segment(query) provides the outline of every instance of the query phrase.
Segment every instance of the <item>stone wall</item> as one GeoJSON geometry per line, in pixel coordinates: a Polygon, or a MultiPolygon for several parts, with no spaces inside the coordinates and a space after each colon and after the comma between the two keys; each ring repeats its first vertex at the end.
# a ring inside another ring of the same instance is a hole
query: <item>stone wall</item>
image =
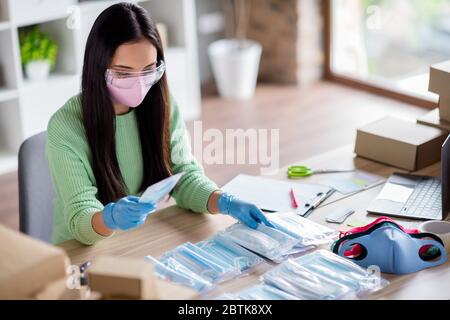
{"type": "Polygon", "coordinates": [[[251,4],[248,37],[261,43],[263,47],[263,53],[261,61],[259,77],[260,81],[284,84],[296,84],[305,85],[320,79],[322,75],[324,55],[322,47],[323,25],[321,10],[322,0],[249,0],[251,4]]]}

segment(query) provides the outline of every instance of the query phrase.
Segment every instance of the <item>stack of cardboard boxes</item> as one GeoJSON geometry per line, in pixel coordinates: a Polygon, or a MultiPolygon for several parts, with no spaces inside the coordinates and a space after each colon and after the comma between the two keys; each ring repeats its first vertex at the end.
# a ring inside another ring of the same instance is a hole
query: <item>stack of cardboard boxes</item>
{"type": "Polygon", "coordinates": [[[410,171],[419,170],[441,160],[441,147],[447,136],[450,130],[450,61],[431,66],[430,73],[429,91],[433,92],[439,95],[439,107],[420,118],[415,122],[389,117],[377,121],[357,130],[357,135],[355,147],[356,155],[410,171]]]}
{"type": "Polygon", "coordinates": [[[178,299],[183,300],[196,298],[196,291],[159,279],[154,275],[153,266],[142,259],[137,259],[118,257],[98,257],[94,259],[91,266],[87,270],[88,280],[88,286],[73,285],[79,283],[79,274],[70,272],[73,268],[66,253],[61,249],[7,228],[0,225],[0,282],[0,299],[35,299],[39,300],[94,299],[178,299]]]}
{"type": "Polygon", "coordinates": [[[430,71],[429,91],[436,93],[439,97],[439,106],[435,109],[418,119],[418,123],[433,126],[450,132],[450,61],[449,61],[431,66],[430,71]]]}

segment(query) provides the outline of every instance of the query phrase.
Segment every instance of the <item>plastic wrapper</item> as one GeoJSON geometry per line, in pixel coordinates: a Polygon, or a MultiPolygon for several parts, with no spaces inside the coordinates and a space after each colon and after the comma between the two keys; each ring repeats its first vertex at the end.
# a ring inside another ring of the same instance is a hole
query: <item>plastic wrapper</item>
{"type": "Polygon", "coordinates": [[[376,274],[359,266],[358,265],[327,250],[318,250],[314,252],[294,259],[293,260],[294,263],[302,266],[313,273],[322,275],[331,278],[336,282],[346,286],[350,288],[360,297],[364,296],[370,293],[381,289],[387,285],[388,281],[380,277],[380,274],[376,274]]]}
{"type": "Polygon", "coordinates": [[[335,300],[353,297],[351,288],[347,287],[328,278],[311,272],[305,268],[296,264],[292,260],[288,260],[281,265],[263,275],[263,281],[267,284],[273,286],[302,300],[335,300]]]}
{"type": "Polygon", "coordinates": [[[258,284],[258,285],[248,288],[238,293],[239,298],[242,300],[298,300],[297,297],[283,291],[272,286],[265,284],[258,284]]]}
{"type": "Polygon", "coordinates": [[[260,255],[278,263],[282,262],[285,258],[286,254],[294,248],[298,242],[298,240],[281,231],[259,224],[257,229],[252,229],[240,223],[238,223],[231,226],[224,231],[219,233],[221,237],[225,238],[242,246],[260,255]]]}
{"type": "Polygon", "coordinates": [[[190,270],[175,260],[176,259],[169,258],[163,263],[151,256],[146,256],[145,260],[153,264],[156,275],[163,279],[176,283],[187,286],[194,289],[198,292],[207,292],[213,288],[213,284],[209,281],[201,277],[190,270]]]}
{"type": "Polygon", "coordinates": [[[240,273],[240,270],[236,266],[225,263],[225,262],[197,246],[191,243],[187,242],[164,254],[160,260],[164,263],[168,258],[172,258],[193,272],[210,281],[211,282],[221,282],[234,277],[240,273]]]}
{"type": "Polygon", "coordinates": [[[292,212],[287,212],[285,213],[273,213],[267,216],[268,220],[275,226],[275,228],[299,240],[297,246],[315,246],[329,243],[333,241],[339,234],[336,230],[323,226],[308,219],[302,217],[292,212]]]}
{"type": "Polygon", "coordinates": [[[237,268],[239,271],[243,272],[265,261],[262,258],[231,241],[223,237],[220,234],[215,236],[211,239],[197,243],[197,246],[203,249],[212,255],[226,263],[237,268]]]}

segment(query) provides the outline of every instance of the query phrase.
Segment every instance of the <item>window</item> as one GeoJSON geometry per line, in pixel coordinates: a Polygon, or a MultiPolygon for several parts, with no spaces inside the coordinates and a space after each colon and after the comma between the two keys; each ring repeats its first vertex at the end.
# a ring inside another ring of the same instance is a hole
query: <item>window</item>
{"type": "Polygon", "coordinates": [[[329,0],[330,9],[329,16],[329,72],[335,76],[358,81],[373,86],[430,101],[437,101],[437,97],[428,91],[429,66],[450,59],[450,0],[329,0]]]}

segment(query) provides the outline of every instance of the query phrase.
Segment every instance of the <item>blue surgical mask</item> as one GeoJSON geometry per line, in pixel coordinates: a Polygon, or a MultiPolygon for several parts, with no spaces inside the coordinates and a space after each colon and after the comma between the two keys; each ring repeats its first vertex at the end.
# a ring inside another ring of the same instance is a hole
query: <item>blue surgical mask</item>
{"type": "Polygon", "coordinates": [[[279,263],[283,261],[288,253],[297,245],[298,240],[281,231],[266,226],[262,224],[258,225],[257,229],[252,229],[241,223],[236,223],[223,231],[219,232],[220,236],[245,248],[254,252],[275,262],[279,263]]]}
{"type": "Polygon", "coordinates": [[[227,264],[236,268],[241,272],[251,268],[263,262],[264,260],[255,254],[229,240],[219,234],[211,239],[197,243],[197,246],[203,249],[220,260],[227,264]]]}
{"type": "Polygon", "coordinates": [[[299,300],[299,298],[274,287],[269,285],[263,284],[259,284],[252,287],[245,289],[238,293],[239,298],[243,300],[299,300]]]}
{"type": "Polygon", "coordinates": [[[343,253],[350,251],[355,245],[359,245],[361,249],[359,255],[350,259],[362,267],[378,266],[382,272],[397,274],[406,274],[443,264],[447,259],[446,251],[442,244],[436,236],[429,234],[423,234],[409,235],[395,225],[388,223],[369,229],[368,231],[350,235],[340,239],[338,245],[333,249],[341,256],[347,256],[343,253]],[[433,261],[428,257],[423,257],[421,254],[422,249],[431,246],[437,248],[433,261]]]}
{"type": "Polygon", "coordinates": [[[359,296],[363,296],[378,289],[387,285],[387,282],[378,275],[369,273],[368,270],[362,268],[356,264],[333,253],[323,250],[318,250],[310,254],[302,256],[291,261],[295,264],[300,265],[307,269],[311,272],[315,274],[330,278],[334,281],[349,288],[359,296]]]}
{"type": "Polygon", "coordinates": [[[184,266],[174,259],[170,258],[163,263],[151,256],[146,256],[145,260],[153,264],[155,272],[160,278],[169,280],[192,288],[199,292],[211,290],[213,286],[211,282],[201,277],[184,266]]]}
{"type": "Polygon", "coordinates": [[[167,259],[172,258],[193,272],[212,282],[219,282],[224,281],[233,276],[234,273],[238,271],[234,266],[228,265],[217,259],[204,250],[190,243],[185,243],[164,254],[161,260],[164,263],[167,259]]]}
{"type": "Polygon", "coordinates": [[[272,269],[263,276],[264,283],[280,289],[291,295],[303,300],[331,300],[342,299],[350,296],[352,292],[350,288],[334,281],[331,279],[310,271],[301,265],[297,264],[290,260],[288,260],[276,268],[272,269]]]}

